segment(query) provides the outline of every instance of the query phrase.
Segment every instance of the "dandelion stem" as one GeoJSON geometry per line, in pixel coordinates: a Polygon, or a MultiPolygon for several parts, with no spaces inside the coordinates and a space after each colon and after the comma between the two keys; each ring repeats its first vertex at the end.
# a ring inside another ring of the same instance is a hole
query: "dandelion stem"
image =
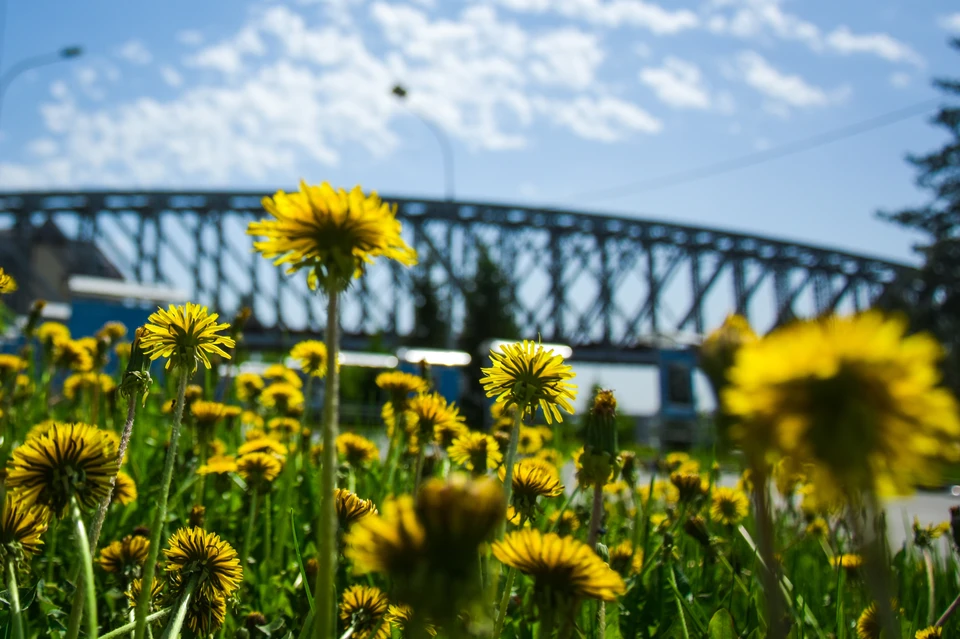
{"type": "MultiPolygon", "coordinates": [[[[514,461],[518,445],[519,435],[522,424],[522,416],[525,406],[519,405],[516,408],[516,412],[508,446],[503,462],[505,470],[505,475],[503,484],[504,488],[504,504],[511,505],[512,489],[512,481],[514,461]]],[[[502,537],[506,529],[506,521],[504,520],[501,524],[498,537],[502,537]]],[[[493,636],[498,636],[498,633],[493,636]]]]}
{"type": "Polygon", "coordinates": [[[414,495],[415,500],[419,494],[419,487],[422,480],[422,473],[424,461],[426,443],[422,441],[419,442],[418,451],[415,468],[415,477],[413,493],[414,495]]]}
{"type": "Polygon", "coordinates": [[[936,622],[934,625],[937,627],[943,627],[949,619],[960,606],[960,594],[950,605],[947,609],[936,622]]]}
{"type": "Polygon", "coordinates": [[[16,576],[16,568],[13,560],[7,561],[7,588],[9,596],[11,625],[12,627],[13,639],[24,639],[24,634],[20,603],[18,586],[16,576]]]}
{"type": "MultiPolygon", "coordinates": [[[[334,487],[336,471],[336,440],[338,429],[339,389],[339,372],[337,366],[331,365],[328,371],[324,407],[323,449],[320,473],[320,514],[317,528],[318,542],[318,573],[315,591],[316,605],[316,622],[314,628],[315,639],[327,639],[335,632],[333,627],[334,613],[334,583],[337,559],[335,546],[337,527],[334,499],[334,487]]],[[[337,362],[339,355],[339,292],[332,286],[327,289],[328,299],[326,337],[329,362],[337,362]]]]}
{"type": "Polygon", "coordinates": [[[161,639],[174,639],[180,636],[180,631],[189,608],[190,600],[197,584],[197,580],[194,576],[188,582],[179,602],[175,613],[165,629],[161,639]]]}
{"type": "Polygon", "coordinates": [[[259,501],[259,491],[255,488],[251,494],[250,509],[248,515],[247,527],[245,532],[242,550],[240,556],[241,565],[246,566],[248,562],[250,549],[253,537],[258,509],[259,501]]]}
{"type": "MultiPolygon", "coordinates": [[[[91,531],[90,546],[91,555],[96,552],[103,524],[109,507],[112,501],[116,482],[116,473],[110,480],[109,494],[100,502],[91,531]]],[[[132,393],[128,400],[126,421],[122,432],[117,454],[117,466],[118,472],[131,437],[136,410],[137,393],[132,393]]]]}
{"type": "MultiPolygon", "coordinates": [[[[774,639],[783,639],[786,635],[783,622],[783,608],[778,586],[776,563],[774,552],[771,517],[769,509],[767,489],[767,478],[765,473],[757,472],[753,484],[754,497],[756,508],[759,550],[764,567],[761,571],[761,576],[766,603],[769,627],[768,636],[774,639]]],[[[755,469],[760,467],[755,464],[755,469]]]]}
{"type": "Polygon", "coordinates": [[[506,578],[496,620],[492,639],[499,639],[501,633],[504,625],[507,608],[508,606],[515,574],[515,570],[512,567],[507,569],[506,578]]]}
{"type": "Polygon", "coordinates": [[[149,607],[151,590],[167,512],[167,504],[172,477],[177,455],[177,446],[180,435],[188,375],[187,369],[181,366],[173,424],[162,477],[156,515],[151,532],[149,554],[143,569],[142,590],[136,609],[135,639],[143,639],[146,631],[146,619],[149,607]]]}
{"type": "Polygon", "coordinates": [[[934,566],[932,557],[928,548],[923,548],[923,554],[926,570],[926,574],[928,590],[928,609],[927,624],[929,625],[933,623],[935,619],[935,587],[934,566]]]}
{"type": "Polygon", "coordinates": [[[551,639],[555,624],[555,616],[552,614],[546,614],[541,617],[541,619],[537,635],[538,639],[551,639]]]}
{"type": "MultiPolygon", "coordinates": [[[[89,637],[96,637],[98,632],[96,595],[92,562],[89,543],[79,506],[75,498],[72,498],[70,504],[71,517],[75,527],[75,539],[81,562],[83,584],[77,588],[83,590],[86,603],[87,625],[87,633],[89,637]]],[[[80,625],[83,616],[82,609],[75,605],[70,617],[66,638],[75,639],[79,635],[80,625]]]]}
{"type": "MultiPolygon", "coordinates": [[[[134,630],[136,622],[132,621],[124,625],[99,636],[98,639],[116,639],[134,630]]],[[[146,618],[148,622],[151,622],[163,619],[173,611],[173,607],[168,607],[150,615],[146,618]]]]}
{"type": "Polygon", "coordinates": [[[600,525],[602,517],[603,489],[602,483],[597,482],[594,487],[594,491],[587,545],[594,549],[597,543],[600,529],[600,525]]]}

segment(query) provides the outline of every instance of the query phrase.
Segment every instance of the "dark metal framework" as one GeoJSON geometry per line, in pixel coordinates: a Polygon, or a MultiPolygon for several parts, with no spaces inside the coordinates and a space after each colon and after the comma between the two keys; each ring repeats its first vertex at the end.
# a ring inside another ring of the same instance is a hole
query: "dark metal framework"
{"type": "MultiPolygon", "coordinates": [[[[429,277],[450,308],[454,337],[462,327],[464,303],[481,249],[488,252],[508,276],[517,322],[524,335],[576,346],[578,358],[605,362],[649,360],[650,337],[703,332],[717,325],[728,311],[743,313],[765,328],[795,316],[869,306],[889,285],[913,272],[909,266],[867,256],[726,231],[651,220],[482,203],[389,198],[397,203],[408,241],[419,251],[420,263],[413,272],[393,265],[377,265],[347,293],[342,327],[353,342],[376,334],[396,343],[409,333],[413,324],[412,276],[429,277]]],[[[0,227],[17,238],[11,255],[0,256],[3,262],[28,266],[31,260],[32,235],[50,219],[70,238],[95,243],[128,279],[143,283],[172,285],[229,315],[242,304],[252,304],[264,344],[289,343],[289,333],[322,332],[325,305],[319,295],[308,292],[303,275],[285,276],[254,252],[244,232],[249,221],[263,216],[260,193],[142,192],[10,193],[0,195],[0,227]]]]}

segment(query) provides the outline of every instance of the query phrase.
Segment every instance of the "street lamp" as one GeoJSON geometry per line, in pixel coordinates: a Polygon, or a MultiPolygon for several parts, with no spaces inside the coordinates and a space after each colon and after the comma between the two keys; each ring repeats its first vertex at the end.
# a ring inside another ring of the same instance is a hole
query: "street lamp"
{"type": "Polygon", "coordinates": [[[5,94],[13,80],[26,71],[58,62],[62,60],[76,58],[84,54],[81,46],[72,45],[55,52],[28,57],[14,64],[0,76],[0,115],[2,115],[2,107],[5,94]]]}
{"type": "MultiPolygon", "coordinates": [[[[408,107],[408,111],[424,123],[431,131],[439,143],[443,157],[444,165],[445,185],[446,191],[445,196],[448,201],[454,200],[454,165],[452,148],[450,144],[449,140],[442,130],[437,125],[408,107]]],[[[398,83],[393,88],[391,92],[402,103],[406,106],[406,99],[408,95],[407,89],[398,83]]]]}

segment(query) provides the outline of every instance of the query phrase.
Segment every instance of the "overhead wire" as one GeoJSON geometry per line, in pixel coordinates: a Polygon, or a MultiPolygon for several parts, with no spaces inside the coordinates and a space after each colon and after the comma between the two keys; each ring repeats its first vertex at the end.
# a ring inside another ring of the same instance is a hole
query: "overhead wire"
{"type": "Polygon", "coordinates": [[[942,98],[930,98],[908,106],[799,140],[741,156],[652,178],[646,178],[623,184],[580,192],[565,197],[563,201],[612,199],[692,182],[740,170],[834,143],[906,120],[929,111],[942,98]]]}

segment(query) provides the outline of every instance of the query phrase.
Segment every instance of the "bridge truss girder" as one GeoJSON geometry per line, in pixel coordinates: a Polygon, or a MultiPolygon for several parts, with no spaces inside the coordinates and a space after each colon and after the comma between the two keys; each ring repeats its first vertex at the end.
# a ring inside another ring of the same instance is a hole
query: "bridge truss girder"
{"type": "MultiPolygon", "coordinates": [[[[525,336],[574,345],[579,357],[601,361],[649,359],[649,336],[684,332],[701,334],[714,327],[727,312],[736,311],[772,326],[799,316],[868,305],[888,287],[912,273],[908,266],[852,253],[718,230],[658,221],[479,203],[386,198],[397,203],[406,236],[421,258],[415,274],[429,278],[451,310],[450,323],[455,337],[463,326],[464,304],[482,245],[506,274],[520,329],[525,336]]],[[[185,288],[193,300],[207,303],[228,315],[244,304],[252,305],[262,331],[256,339],[266,345],[285,345],[304,332],[321,333],[325,321],[323,299],[307,290],[303,275],[287,276],[251,251],[251,239],[243,234],[249,221],[263,216],[260,193],[148,192],[9,193],[0,195],[0,226],[16,236],[14,255],[2,256],[18,272],[29,273],[34,233],[50,219],[70,238],[94,242],[127,278],[147,284],[165,284],[185,288]]],[[[379,264],[349,290],[344,301],[343,329],[349,343],[377,334],[394,343],[409,335],[413,322],[412,272],[395,265],[379,264]]]]}

